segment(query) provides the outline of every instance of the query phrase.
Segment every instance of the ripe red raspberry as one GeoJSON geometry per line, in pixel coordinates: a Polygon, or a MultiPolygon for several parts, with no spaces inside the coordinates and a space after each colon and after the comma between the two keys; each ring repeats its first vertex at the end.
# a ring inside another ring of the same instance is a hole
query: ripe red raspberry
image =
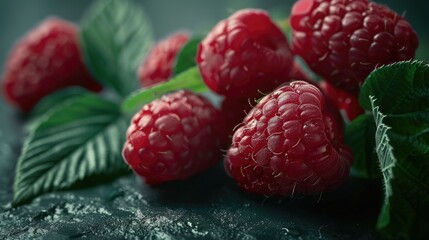
{"type": "Polygon", "coordinates": [[[386,7],[367,0],[300,0],[292,7],[291,22],[293,33],[293,48],[294,52],[304,58],[311,69],[335,86],[355,94],[365,79],[377,66],[403,60],[413,59],[418,43],[418,37],[408,22],[402,17],[386,7]]]}
{"type": "Polygon", "coordinates": [[[156,44],[151,50],[140,67],[138,71],[138,75],[142,86],[147,87],[163,82],[167,81],[171,77],[176,57],[179,52],[183,46],[189,39],[189,34],[180,32],[170,36],[156,44]]]}
{"type": "Polygon", "coordinates": [[[7,100],[12,104],[18,107],[23,111],[30,111],[39,100],[53,92],[66,87],[75,85],[84,87],[93,91],[100,91],[101,87],[90,75],[82,62],[82,58],[78,44],[77,29],[75,25],[57,18],[49,18],[43,22],[20,40],[11,52],[6,65],[2,84],[4,94],[7,100]]]}
{"type": "Polygon", "coordinates": [[[326,97],[332,101],[340,111],[344,113],[348,120],[351,121],[360,115],[364,113],[364,111],[360,105],[357,97],[347,92],[333,86],[327,81],[324,80],[319,83],[320,88],[326,97]]]}
{"type": "Polygon", "coordinates": [[[166,95],[145,105],[133,118],[127,132],[127,140],[123,149],[123,156],[128,165],[149,184],[153,185],[168,181],[187,178],[204,170],[216,164],[221,159],[220,150],[220,140],[218,136],[220,128],[220,115],[210,102],[202,97],[184,90],[166,95]]]}
{"type": "Polygon", "coordinates": [[[295,81],[276,90],[261,100],[250,112],[244,120],[244,125],[235,132],[232,145],[227,154],[225,165],[227,172],[238,182],[239,186],[248,191],[268,195],[315,194],[330,190],[342,184],[348,176],[353,157],[350,149],[343,144],[343,136],[342,121],[337,121],[338,112],[333,112],[325,106],[325,99],[317,87],[303,81],[295,81]]]}
{"type": "Polygon", "coordinates": [[[237,12],[225,20],[218,23],[200,44],[197,55],[197,61],[200,71],[205,82],[213,91],[226,96],[237,98],[254,97],[258,95],[258,91],[266,93],[270,92],[283,82],[287,81],[289,73],[293,63],[292,54],[287,41],[281,30],[275,25],[265,11],[252,9],[245,9],[237,12]]]}

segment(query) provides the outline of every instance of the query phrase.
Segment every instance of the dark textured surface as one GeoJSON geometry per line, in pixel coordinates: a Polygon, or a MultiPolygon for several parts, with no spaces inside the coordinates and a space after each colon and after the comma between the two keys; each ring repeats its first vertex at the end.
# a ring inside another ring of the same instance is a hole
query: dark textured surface
{"type": "Polygon", "coordinates": [[[13,176],[15,166],[21,144],[20,116],[0,102],[0,131],[0,239],[20,239],[37,238],[52,239],[75,238],[130,238],[141,237],[155,239],[187,239],[191,238],[220,239],[236,238],[241,239],[371,239],[376,238],[371,226],[374,226],[381,194],[374,185],[352,179],[339,191],[314,197],[277,199],[251,195],[241,192],[220,166],[190,180],[162,185],[151,189],[134,176],[130,175],[111,182],[95,182],[92,187],[48,194],[35,199],[32,203],[16,208],[11,207],[13,176]]]}

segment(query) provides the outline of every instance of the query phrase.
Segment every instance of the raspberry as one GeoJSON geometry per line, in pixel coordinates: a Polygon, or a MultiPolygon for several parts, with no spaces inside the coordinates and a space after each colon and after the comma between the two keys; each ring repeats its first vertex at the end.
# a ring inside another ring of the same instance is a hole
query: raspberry
{"type": "Polygon", "coordinates": [[[4,95],[9,102],[26,112],[30,111],[37,102],[44,97],[57,90],[71,86],[82,86],[93,91],[100,91],[101,87],[89,74],[82,61],[82,57],[79,49],[78,42],[77,29],[75,25],[57,18],[48,18],[19,41],[10,54],[6,65],[2,84],[4,95]]]}
{"type": "Polygon", "coordinates": [[[364,113],[364,111],[359,104],[358,98],[354,95],[333,86],[328,82],[323,80],[319,83],[319,87],[327,98],[331,100],[336,106],[339,110],[343,112],[349,121],[353,120],[360,115],[364,113]]]}
{"type": "Polygon", "coordinates": [[[293,30],[293,50],[305,60],[311,69],[335,86],[355,94],[359,91],[359,87],[372,70],[381,65],[403,60],[413,59],[418,43],[418,37],[408,22],[402,17],[386,7],[367,0],[300,0],[292,7],[291,26],[293,30]]]}
{"type": "Polygon", "coordinates": [[[187,91],[182,90],[164,96],[145,105],[133,118],[127,132],[127,140],[123,149],[123,155],[127,164],[151,186],[162,182],[187,178],[204,170],[216,164],[221,159],[220,150],[219,128],[220,112],[214,108],[212,104],[202,97],[187,91]]]}
{"type": "Polygon", "coordinates": [[[338,112],[333,112],[325,106],[325,99],[317,87],[303,81],[295,81],[276,90],[262,99],[250,112],[244,120],[244,125],[234,133],[232,145],[227,154],[225,165],[227,171],[238,183],[240,187],[251,192],[268,195],[281,195],[285,196],[297,194],[315,194],[334,189],[343,183],[348,176],[353,157],[350,149],[343,144],[342,122],[337,120],[338,112]]]}
{"type": "Polygon", "coordinates": [[[189,35],[186,33],[176,33],[163,40],[158,43],[153,47],[143,63],[140,67],[138,71],[138,75],[142,86],[147,87],[167,81],[171,77],[176,57],[179,52],[183,46],[189,39],[189,35]]]}
{"type": "Polygon", "coordinates": [[[200,44],[197,55],[197,62],[203,78],[208,87],[219,94],[229,97],[239,98],[254,97],[258,95],[258,91],[266,93],[270,92],[283,82],[287,80],[293,61],[292,54],[288,44],[287,40],[281,31],[272,21],[265,11],[252,9],[245,9],[237,12],[225,20],[218,23],[200,44]]]}

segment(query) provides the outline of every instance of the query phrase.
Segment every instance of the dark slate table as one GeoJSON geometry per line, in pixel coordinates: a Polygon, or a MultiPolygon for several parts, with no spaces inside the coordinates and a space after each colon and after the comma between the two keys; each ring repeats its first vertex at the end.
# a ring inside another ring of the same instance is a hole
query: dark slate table
{"type": "Polygon", "coordinates": [[[373,230],[382,195],[377,184],[366,182],[353,178],[342,188],[335,192],[313,197],[277,198],[269,198],[243,193],[224,172],[221,164],[214,169],[186,181],[165,184],[156,188],[148,187],[132,174],[107,182],[95,181],[92,187],[46,194],[29,204],[16,208],[11,208],[12,190],[15,166],[22,142],[21,116],[0,101],[0,239],[26,239],[41,238],[45,239],[90,238],[128,239],[133,238],[168,239],[374,239],[376,235],[373,230]]]}

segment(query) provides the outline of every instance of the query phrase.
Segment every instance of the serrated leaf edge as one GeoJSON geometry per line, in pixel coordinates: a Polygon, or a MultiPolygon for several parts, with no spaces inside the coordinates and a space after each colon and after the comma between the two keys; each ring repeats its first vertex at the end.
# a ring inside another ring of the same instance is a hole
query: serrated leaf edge
{"type": "MultiPolygon", "coordinates": [[[[16,173],[15,180],[13,186],[14,191],[12,203],[12,206],[16,207],[25,203],[38,196],[51,192],[51,190],[47,191],[43,191],[39,194],[30,194],[24,195],[22,194],[32,188],[30,187],[32,186],[26,187],[23,191],[20,187],[21,181],[17,181],[22,173],[18,170],[22,168],[22,162],[24,157],[23,153],[27,152],[29,148],[32,141],[36,134],[35,130],[34,132],[30,132],[23,144],[22,150],[20,155],[16,169],[16,173]],[[15,190],[19,188],[19,191],[15,190]]],[[[33,129],[34,130],[54,115],[57,111],[49,111],[48,113],[41,117],[37,124],[33,129]]],[[[65,189],[75,184],[84,179],[84,177],[77,175],[78,176],[67,184],[59,186],[58,190],[65,189]]],[[[102,129],[104,130],[109,129],[113,126],[117,124],[121,121],[121,116],[119,111],[118,116],[102,129]]],[[[70,105],[79,100],[78,98],[73,98],[65,101],[63,106],[70,105]]],[[[99,134],[105,131],[101,131],[94,134],[92,138],[85,140],[85,143],[91,139],[95,139],[99,134]]],[[[71,155],[73,152],[77,150],[74,150],[68,154],[71,155]]],[[[126,120],[124,123],[126,127],[126,120]]],[[[57,166],[57,163],[54,165],[57,166]]]]}
{"type": "Polygon", "coordinates": [[[379,106],[375,106],[376,98],[373,96],[369,96],[371,104],[374,114],[373,114],[376,125],[375,139],[376,149],[377,156],[379,160],[379,166],[383,176],[384,181],[385,197],[388,198],[393,194],[390,182],[394,178],[393,169],[396,164],[397,160],[393,153],[393,148],[390,144],[390,140],[387,133],[391,129],[389,126],[385,125],[383,121],[386,116],[379,111],[379,106]]]}

